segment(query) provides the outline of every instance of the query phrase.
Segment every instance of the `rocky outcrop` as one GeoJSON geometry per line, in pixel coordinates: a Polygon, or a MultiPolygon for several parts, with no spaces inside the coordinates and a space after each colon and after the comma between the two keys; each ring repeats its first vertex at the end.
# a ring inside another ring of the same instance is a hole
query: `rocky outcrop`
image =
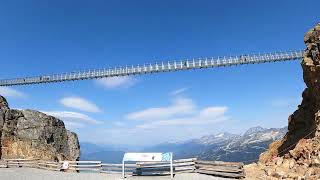
{"type": "Polygon", "coordinates": [[[301,63],[303,70],[303,75],[304,81],[307,87],[303,92],[302,96],[303,98],[301,105],[298,106],[298,110],[296,110],[293,114],[289,116],[288,123],[288,132],[284,138],[280,141],[274,143],[270,145],[270,150],[261,156],[260,161],[264,162],[268,160],[275,155],[279,155],[281,156],[289,152],[289,150],[293,149],[299,140],[303,138],[308,138],[319,137],[320,127],[320,52],[320,23],[315,28],[311,29],[305,36],[304,40],[306,44],[307,48],[305,51],[303,60],[301,63]]]}
{"type": "Polygon", "coordinates": [[[271,144],[268,151],[260,155],[260,160],[258,164],[252,164],[246,167],[248,176],[254,179],[260,177],[272,179],[272,178],[305,179],[320,179],[320,52],[320,23],[316,27],[307,32],[304,38],[307,47],[305,51],[303,59],[301,63],[303,70],[303,78],[306,85],[307,86],[302,95],[303,99],[301,104],[293,114],[289,116],[288,123],[288,131],[284,138],[271,144]]]}
{"type": "Polygon", "coordinates": [[[4,97],[0,96],[0,145],[1,149],[0,154],[1,159],[18,158],[36,158],[46,160],[60,161],[63,160],[78,160],[80,155],[80,148],[77,136],[75,133],[66,130],[63,121],[56,118],[34,110],[20,110],[10,109],[7,102],[4,97]]]}

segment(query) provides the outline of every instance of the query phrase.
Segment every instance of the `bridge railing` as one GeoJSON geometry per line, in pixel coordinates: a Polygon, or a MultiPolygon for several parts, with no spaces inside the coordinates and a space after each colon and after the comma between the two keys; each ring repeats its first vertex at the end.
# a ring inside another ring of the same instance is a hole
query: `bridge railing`
{"type": "Polygon", "coordinates": [[[121,76],[134,75],[150,73],[165,72],[185,70],[192,69],[209,68],[227,66],[247,64],[261,63],[281,61],[294,60],[301,59],[303,56],[303,51],[288,51],[286,52],[282,52],[259,54],[224,57],[213,58],[205,58],[189,59],[156,63],[152,63],[140,65],[136,65],[119,67],[90,70],[89,70],[58,74],[29,77],[10,79],[0,80],[0,86],[24,85],[29,84],[50,83],[54,82],[69,81],[90,79],[99,78],[121,76]]]}

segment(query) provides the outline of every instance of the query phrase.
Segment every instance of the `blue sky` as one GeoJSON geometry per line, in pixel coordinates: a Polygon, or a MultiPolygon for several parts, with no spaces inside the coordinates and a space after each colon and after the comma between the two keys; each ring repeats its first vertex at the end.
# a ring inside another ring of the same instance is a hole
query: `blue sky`
{"type": "MultiPolygon", "coordinates": [[[[0,55],[1,65],[0,78],[9,78],[42,74],[60,73],[83,69],[100,68],[186,58],[231,55],[262,52],[269,52],[304,48],[303,37],[305,32],[319,22],[320,16],[318,12],[320,1],[312,0],[307,2],[298,0],[266,1],[246,0],[240,1],[172,0],[150,1],[145,0],[89,1],[79,0],[75,1],[17,0],[15,1],[0,1],[0,55]]],[[[13,108],[30,109],[37,109],[57,116],[64,120],[67,127],[78,133],[80,140],[103,144],[115,144],[148,145],[171,140],[178,141],[226,131],[236,133],[241,133],[252,126],[281,127],[286,125],[288,115],[295,110],[301,99],[301,94],[304,86],[300,65],[297,61],[268,64],[251,65],[234,67],[158,74],[120,78],[5,88],[0,88],[0,94],[5,95],[13,108]]]]}

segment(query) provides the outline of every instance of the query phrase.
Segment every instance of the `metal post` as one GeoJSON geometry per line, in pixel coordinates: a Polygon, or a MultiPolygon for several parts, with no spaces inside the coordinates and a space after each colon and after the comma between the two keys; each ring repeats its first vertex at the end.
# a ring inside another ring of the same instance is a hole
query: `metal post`
{"type": "Polygon", "coordinates": [[[170,167],[171,175],[171,179],[173,179],[173,154],[171,153],[170,167]]]}
{"type": "Polygon", "coordinates": [[[122,177],[124,180],[125,176],[125,161],[123,161],[122,164],[122,177]]]}

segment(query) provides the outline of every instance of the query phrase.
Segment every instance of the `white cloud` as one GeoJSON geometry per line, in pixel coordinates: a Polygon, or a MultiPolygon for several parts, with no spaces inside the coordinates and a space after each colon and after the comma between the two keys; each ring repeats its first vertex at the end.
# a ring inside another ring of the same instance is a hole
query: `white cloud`
{"type": "Polygon", "coordinates": [[[96,120],[93,118],[85,114],[76,112],[68,111],[43,111],[43,113],[53,116],[62,120],[66,122],[67,123],[75,125],[81,125],[78,123],[95,124],[101,124],[104,122],[96,120]]]}
{"type": "Polygon", "coordinates": [[[77,129],[85,127],[85,124],[76,122],[64,121],[64,123],[67,129],[77,129]]]}
{"type": "Polygon", "coordinates": [[[149,121],[155,120],[169,118],[175,116],[181,115],[192,114],[193,113],[195,109],[195,105],[191,99],[185,98],[178,98],[174,100],[173,104],[167,107],[148,108],[144,110],[136,112],[131,113],[126,116],[126,119],[133,120],[151,120],[149,121]]]}
{"type": "Polygon", "coordinates": [[[143,124],[137,126],[138,128],[149,129],[154,129],[158,128],[162,126],[186,126],[203,125],[207,125],[212,124],[223,121],[228,120],[228,118],[225,114],[228,108],[226,107],[221,107],[217,106],[219,107],[208,107],[202,110],[195,115],[181,118],[176,118],[160,120],[159,121],[147,122],[143,124]]]}
{"type": "Polygon", "coordinates": [[[161,126],[169,126],[192,125],[200,125],[211,124],[228,119],[229,118],[225,115],[228,109],[226,106],[212,106],[203,108],[199,110],[192,100],[193,99],[183,98],[175,98],[172,104],[167,107],[150,108],[140,111],[131,113],[126,115],[126,119],[131,120],[137,120],[145,122],[136,126],[138,128],[148,129],[157,128],[161,126]]]}
{"type": "Polygon", "coordinates": [[[123,122],[117,121],[113,123],[114,125],[120,127],[124,127],[126,124],[123,122]]]}
{"type": "Polygon", "coordinates": [[[60,100],[60,103],[66,107],[67,107],[83,111],[88,112],[101,112],[101,110],[98,106],[91,102],[85,99],[78,97],[67,97],[60,100]]]}
{"type": "Polygon", "coordinates": [[[181,89],[177,89],[171,92],[170,91],[170,95],[174,95],[173,96],[181,94],[189,89],[187,88],[179,88],[181,89]]]}
{"type": "Polygon", "coordinates": [[[202,119],[210,119],[208,120],[218,118],[222,116],[224,116],[228,109],[226,106],[216,106],[214,107],[209,107],[205,108],[199,112],[199,113],[198,117],[202,119]]]}
{"type": "Polygon", "coordinates": [[[218,132],[224,131],[225,126],[233,120],[227,116],[228,107],[224,106],[216,106],[198,107],[192,99],[179,96],[173,97],[172,102],[165,106],[152,107],[143,109],[142,110],[130,113],[124,116],[124,119],[118,121],[114,121],[103,126],[99,126],[97,130],[89,133],[85,133],[81,135],[82,140],[96,143],[113,144],[122,144],[131,145],[135,147],[139,146],[152,145],[166,142],[170,140],[181,141],[188,140],[210,134],[214,134],[218,132]],[[109,137],[107,138],[99,138],[101,137],[109,137]]]}
{"type": "Polygon", "coordinates": [[[104,78],[96,80],[96,83],[101,86],[108,89],[119,88],[128,88],[132,86],[136,83],[136,79],[135,79],[130,76],[116,76],[118,77],[114,77],[104,78]]]}
{"type": "Polygon", "coordinates": [[[26,97],[26,94],[24,93],[9,87],[0,87],[0,95],[7,97],[12,97],[17,98],[26,97]]]}

